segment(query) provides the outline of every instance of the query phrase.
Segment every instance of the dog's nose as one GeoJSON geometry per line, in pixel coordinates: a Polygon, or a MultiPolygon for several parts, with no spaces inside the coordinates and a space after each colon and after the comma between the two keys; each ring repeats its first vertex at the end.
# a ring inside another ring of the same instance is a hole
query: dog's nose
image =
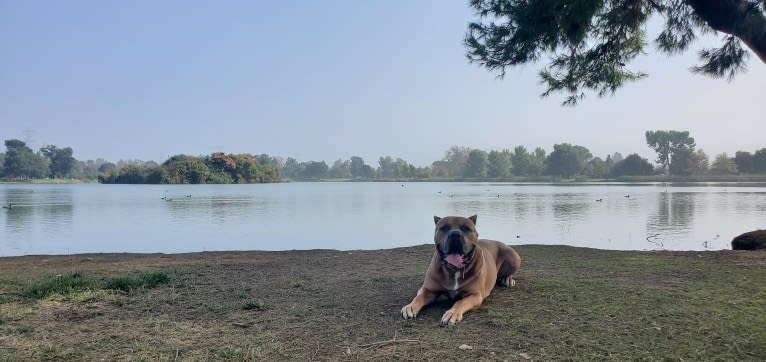
{"type": "Polygon", "coordinates": [[[460,231],[456,230],[453,230],[448,233],[448,239],[451,240],[461,240],[462,238],[462,234],[460,231]]]}

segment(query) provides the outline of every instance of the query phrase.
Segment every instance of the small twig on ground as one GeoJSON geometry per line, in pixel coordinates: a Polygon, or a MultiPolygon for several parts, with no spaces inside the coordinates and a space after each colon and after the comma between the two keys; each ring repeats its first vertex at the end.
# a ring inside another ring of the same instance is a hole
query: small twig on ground
{"type": "Polygon", "coordinates": [[[236,322],[232,322],[232,325],[243,328],[247,328],[253,325],[251,324],[253,323],[246,323],[236,322]]]}
{"type": "Polygon", "coordinates": [[[375,342],[368,344],[360,345],[357,347],[361,348],[376,347],[385,345],[389,344],[400,343],[415,343],[419,342],[419,340],[399,339],[392,339],[390,340],[375,342]]]}

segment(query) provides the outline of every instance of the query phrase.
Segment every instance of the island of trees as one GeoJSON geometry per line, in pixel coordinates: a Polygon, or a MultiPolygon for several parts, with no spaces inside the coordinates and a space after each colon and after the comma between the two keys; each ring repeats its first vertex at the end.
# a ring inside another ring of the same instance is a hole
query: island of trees
{"type": "Polygon", "coordinates": [[[159,164],[153,161],[123,160],[113,163],[102,159],[82,161],[75,159],[73,148],[50,145],[41,148],[36,152],[18,139],[5,140],[6,152],[0,154],[0,179],[6,181],[27,182],[33,180],[80,180],[127,184],[193,184],[268,183],[290,181],[344,180],[349,181],[559,181],[563,180],[684,181],[731,180],[735,181],[766,180],[755,175],[766,175],[766,147],[753,151],[738,151],[732,156],[722,153],[712,159],[701,149],[696,148],[695,140],[688,131],[658,130],[645,132],[646,144],[658,154],[654,163],[636,154],[624,156],[617,152],[603,158],[594,156],[586,147],[567,143],[554,144],[551,153],[540,147],[530,150],[523,146],[507,149],[486,151],[459,146],[454,146],[447,150],[443,158],[432,162],[430,166],[415,166],[401,158],[380,157],[375,166],[368,164],[361,157],[353,156],[346,160],[340,158],[329,165],[324,161],[299,161],[291,157],[286,159],[266,154],[230,154],[215,152],[204,156],[176,155],[159,164]]]}

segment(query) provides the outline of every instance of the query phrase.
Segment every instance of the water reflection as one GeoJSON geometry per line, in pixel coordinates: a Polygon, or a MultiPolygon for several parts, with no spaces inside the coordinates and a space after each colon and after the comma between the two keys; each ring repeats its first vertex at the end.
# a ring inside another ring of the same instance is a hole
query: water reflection
{"type": "Polygon", "coordinates": [[[297,183],[272,185],[20,185],[0,185],[0,204],[14,203],[13,210],[0,210],[0,256],[36,253],[101,252],[119,251],[138,252],[183,252],[205,250],[262,249],[276,250],[322,248],[347,249],[371,249],[430,243],[433,235],[432,215],[478,215],[481,236],[518,244],[561,244],[616,249],[725,249],[732,237],[746,231],[766,227],[766,185],[675,185],[575,184],[567,185],[447,183],[409,183],[404,186],[393,183],[297,183]],[[165,194],[174,201],[161,200],[165,194]]]}
{"type": "Polygon", "coordinates": [[[665,248],[667,243],[672,242],[680,234],[689,229],[693,224],[695,212],[695,199],[705,196],[697,193],[681,192],[674,193],[666,192],[657,193],[656,199],[657,205],[656,212],[649,215],[646,226],[647,234],[647,241],[659,248],[665,248]]]}
{"type": "Polygon", "coordinates": [[[4,210],[4,226],[8,241],[7,247],[0,244],[0,253],[5,248],[13,250],[20,250],[35,242],[32,231],[39,233],[44,237],[52,240],[65,233],[69,232],[73,221],[74,208],[73,201],[73,190],[64,188],[34,189],[13,187],[2,189],[2,204],[11,204],[12,208],[4,210]]]}

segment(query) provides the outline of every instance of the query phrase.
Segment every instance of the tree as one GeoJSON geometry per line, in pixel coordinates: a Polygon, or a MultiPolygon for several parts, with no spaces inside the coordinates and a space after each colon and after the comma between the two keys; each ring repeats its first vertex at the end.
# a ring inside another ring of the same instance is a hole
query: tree
{"type": "Polygon", "coordinates": [[[54,145],[49,145],[40,149],[40,153],[49,160],[50,173],[53,178],[67,177],[71,173],[77,161],[73,156],[73,150],[71,147],[59,148],[54,145]]]}
{"type": "Polygon", "coordinates": [[[589,161],[584,170],[584,174],[590,178],[595,179],[601,179],[605,178],[609,175],[610,167],[608,163],[604,160],[598,157],[595,157],[589,161]]]}
{"type": "Polygon", "coordinates": [[[744,174],[753,173],[754,169],[753,168],[753,157],[750,152],[742,151],[736,151],[734,160],[737,166],[738,172],[744,174]]]}
{"type": "Polygon", "coordinates": [[[574,105],[585,96],[586,91],[594,91],[600,96],[612,94],[626,83],[646,77],[645,73],[628,69],[627,64],[643,53],[647,45],[645,32],[646,24],[653,14],[664,17],[664,27],[654,40],[655,45],[662,54],[671,55],[686,51],[699,34],[713,30],[727,34],[720,47],[702,50],[699,54],[701,64],[692,68],[693,72],[720,78],[725,76],[729,79],[746,68],[747,51],[741,46],[742,42],[766,64],[766,3],[762,0],[717,0],[583,1],[561,0],[532,1],[528,0],[469,0],[478,19],[470,23],[464,40],[469,60],[503,76],[507,68],[532,63],[549,58],[549,63],[538,75],[547,88],[541,95],[548,96],[557,91],[567,95],[563,105],[574,105]]]}
{"type": "Polygon", "coordinates": [[[334,163],[330,168],[328,172],[328,176],[333,179],[345,179],[351,177],[350,165],[350,161],[346,160],[338,159],[334,163]]]}
{"type": "Polygon", "coordinates": [[[49,171],[48,160],[41,155],[35,153],[22,141],[13,139],[5,141],[6,151],[3,163],[3,177],[13,179],[18,179],[41,178],[47,177],[49,171]]]}
{"type": "Polygon", "coordinates": [[[704,174],[708,172],[710,167],[709,157],[702,149],[698,149],[692,156],[692,162],[690,170],[692,174],[704,174]]]}
{"type": "Polygon", "coordinates": [[[529,154],[528,161],[527,171],[527,175],[532,176],[539,176],[543,173],[545,160],[546,160],[546,151],[540,147],[536,147],[533,153],[529,154]]]}
{"type": "Polygon", "coordinates": [[[527,150],[524,146],[518,145],[520,146],[515,147],[512,155],[511,156],[511,163],[512,167],[511,171],[513,175],[520,176],[527,175],[529,170],[529,166],[531,161],[531,156],[527,150]]]}
{"type": "Polygon", "coordinates": [[[366,179],[370,179],[374,177],[374,170],[371,166],[367,165],[361,157],[357,156],[352,156],[350,160],[350,166],[349,166],[352,177],[366,179]]]}
{"type": "Polygon", "coordinates": [[[694,138],[690,137],[688,131],[676,131],[672,130],[666,131],[659,130],[657,131],[647,131],[645,135],[648,146],[658,153],[657,163],[671,174],[684,174],[690,171],[692,163],[692,158],[695,146],[694,138]]]}
{"type": "Polygon", "coordinates": [[[466,147],[457,146],[453,146],[445,152],[445,156],[443,159],[447,170],[446,175],[451,177],[462,176],[465,174],[465,169],[467,165],[470,149],[466,147]]]}
{"type": "Polygon", "coordinates": [[[710,173],[718,175],[732,175],[737,174],[737,165],[733,158],[728,157],[727,153],[723,153],[716,156],[710,167],[710,173]]]}
{"type": "Polygon", "coordinates": [[[305,164],[301,173],[302,178],[306,180],[312,180],[316,181],[326,177],[329,167],[324,161],[320,162],[314,161],[310,161],[305,164]]]}
{"type": "Polygon", "coordinates": [[[176,155],[164,162],[162,166],[164,173],[161,182],[169,184],[205,184],[210,174],[210,170],[201,157],[197,157],[184,155],[176,155]]]}
{"type": "Polygon", "coordinates": [[[752,161],[753,165],[753,172],[762,174],[766,172],[766,148],[763,148],[756,151],[753,155],[752,161]]]}
{"type": "Polygon", "coordinates": [[[503,149],[505,150],[499,151],[493,150],[489,152],[488,157],[488,176],[497,178],[501,178],[508,177],[511,171],[511,152],[507,149],[503,149]]]}
{"type": "Polygon", "coordinates": [[[653,167],[651,163],[637,154],[631,154],[615,164],[612,168],[610,174],[612,177],[629,176],[636,176],[651,175],[653,172],[653,167]]]}
{"type": "Polygon", "coordinates": [[[565,143],[554,145],[554,151],[545,159],[545,165],[544,174],[569,178],[581,173],[592,157],[590,151],[585,147],[565,143]]]}
{"type": "Polygon", "coordinates": [[[469,152],[465,170],[465,176],[470,177],[474,177],[481,178],[487,176],[488,166],[488,157],[486,152],[481,150],[474,149],[469,152]]]}

